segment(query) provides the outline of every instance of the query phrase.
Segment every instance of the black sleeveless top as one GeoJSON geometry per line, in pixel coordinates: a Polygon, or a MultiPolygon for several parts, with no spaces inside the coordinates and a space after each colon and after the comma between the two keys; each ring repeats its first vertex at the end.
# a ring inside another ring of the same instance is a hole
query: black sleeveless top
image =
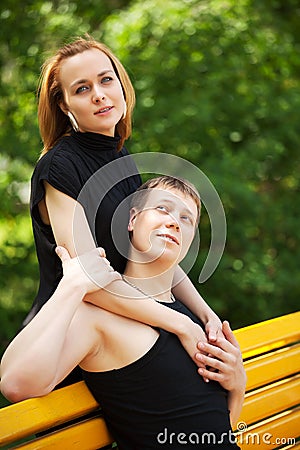
{"type": "Polygon", "coordinates": [[[45,191],[43,181],[46,181],[56,189],[78,201],[84,209],[97,245],[105,248],[107,257],[114,269],[122,273],[125,267],[128,238],[127,226],[129,215],[129,202],[124,201],[141,185],[141,180],[134,162],[125,148],[117,151],[118,137],[110,137],[93,133],[76,133],[72,131],[71,135],[63,137],[58,143],[37,162],[31,181],[31,189],[30,210],[37,255],[39,263],[40,277],[39,289],[30,312],[25,320],[25,326],[54,292],[62,276],[62,268],[61,263],[55,252],[56,244],[51,226],[45,225],[41,219],[39,212],[38,205],[45,195],[45,191]],[[115,228],[111,231],[111,221],[115,228]]]}
{"type": "MultiPolygon", "coordinates": [[[[185,351],[177,337],[173,334],[160,329],[160,334],[154,345],[146,354],[136,361],[122,368],[103,372],[89,372],[83,371],[83,377],[89,389],[102,408],[106,422],[117,442],[119,450],[136,450],[169,449],[176,450],[202,448],[208,448],[237,449],[230,424],[227,402],[227,392],[216,382],[205,383],[197,371],[196,365],[185,351]]],[[[199,320],[183,305],[177,300],[175,303],[165,303],[165,305],[189,316],[199,324],[199,320]]]]}

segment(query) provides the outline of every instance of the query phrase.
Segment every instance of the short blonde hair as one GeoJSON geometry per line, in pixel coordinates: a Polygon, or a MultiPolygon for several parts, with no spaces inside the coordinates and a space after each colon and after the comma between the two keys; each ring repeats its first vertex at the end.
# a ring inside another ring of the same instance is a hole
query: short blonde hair
{"type": "Polygon", "coordinates": [[[38,89],[38,117],[40,132],[44,146],[42,154],[44,154],[54,146],[61,137],[67,134],[71,131],[71,126],[69,118],[64,114],[59,105],[63,102],[63,94],[61,84],[59,77],[60,67],[63,61],[87,50],[97,49],[104,53],[110,60],[116,74],[121,84],[126,104],[127,110],[125,117],[120,119],[115,129],[121,138],[117,148],[121,149],[126,139],[131,135],[132,123],[132,114],[135,103],[135,92],[129,77],[124,67],[118,59],[106,45],[89,37],[87,38],[80,38],[60,48],[55,55],[47,60],[44,64],[42,68],[38,89]]]}
{"type": "Polygon", "coordinates": [[[197,209],[197,218],[196,222],[198,223],[200,218],[201,210],[201,201],[200,196],[196,188],[192,183],[185,179],[171,176],[167,175],[156,177],[148,180],[139,187],[133,195],[131,203],[131,208],[137,208],[138,210],[142,210],[147,201],[147,190],[157,188],[178,190],[180,192],[189,197],[195,202],[197,209]]]}

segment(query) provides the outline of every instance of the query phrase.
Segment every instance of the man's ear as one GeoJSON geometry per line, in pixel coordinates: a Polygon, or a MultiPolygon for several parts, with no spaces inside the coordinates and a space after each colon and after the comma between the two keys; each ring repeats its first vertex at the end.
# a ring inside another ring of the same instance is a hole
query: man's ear
{"type": "Polygon", "coordinates": [[[128,226],[128,231],[133,231],[134,225],[137,215],[138,212],[136,208],[131,208],[130,210],[130,214],[128,226]]]}

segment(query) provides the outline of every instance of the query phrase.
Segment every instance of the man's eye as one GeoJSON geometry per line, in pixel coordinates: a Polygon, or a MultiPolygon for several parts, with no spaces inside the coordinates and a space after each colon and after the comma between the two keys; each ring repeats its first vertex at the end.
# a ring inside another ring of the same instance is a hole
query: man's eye
{"type": "Polygon", "coordinates": [[[163,212],[166,212],[167,213],[168,211],[167,207],[163,205],[159,205],[155,208],[163,212]]]}
{"type": "Polygon", "coordinates": [[[182,215],[181,218],[182,220],[190,223],[193,223],[191,217],[188,215],[182,215]]]}

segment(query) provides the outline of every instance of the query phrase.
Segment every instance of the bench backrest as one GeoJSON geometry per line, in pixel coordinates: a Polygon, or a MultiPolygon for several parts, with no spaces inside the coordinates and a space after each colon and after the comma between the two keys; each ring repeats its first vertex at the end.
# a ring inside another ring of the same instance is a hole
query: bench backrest
{"type": "Polygon", "coordinates": [[[239,436],[239,444],[242,449],[258,448],[265,448],[270,449],[285,446],[295,445],[296,440],[300,435],[300,312],[291,314],[246,327],[234,332],[242,348],[244,363],[247,374],[247,385],[244,405],[237,429],[239,436]]]}
{"type": "MultiPolygon", "coordinates": [[[[300,377],[299,373],[300,359],[299,347],[300,333],[300,312],[298,312],[236,330],[235,334],[241,346],[248,379],[246,398],[237,430],[239,444],[243,449],[256,448],[276,448],[285,443],[287,449],[294,445],[294,439],[300,437],[300,377]]],[[[101,415],[101,409],[88,390],[83,381],[55,391],[43,397],[31,399],[0,409],[0,448],[12,448],[11,444],[45,430],[53,431],[39,438],[35,437],[17,447],[24,450],[37,449],[99,449],[114,442],[101,415]],[[55,430],[58,425],[63,427],[55,430]]]]}

